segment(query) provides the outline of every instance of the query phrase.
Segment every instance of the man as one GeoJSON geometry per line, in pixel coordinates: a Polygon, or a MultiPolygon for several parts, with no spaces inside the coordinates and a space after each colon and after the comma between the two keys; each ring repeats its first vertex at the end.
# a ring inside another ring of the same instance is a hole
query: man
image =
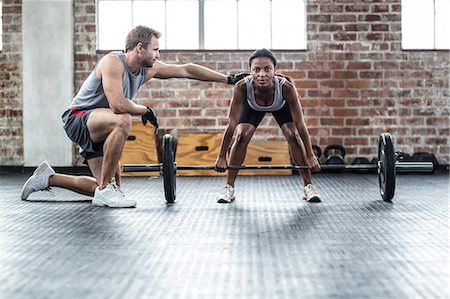
{"type": "MultiPolygon", "coordinates": [[[[284,77],[275,75],[277,61],[272,52],[266,49],[261,49],[253,52],[249,59],[250,75],[235,84],[229,115],[229,123],[224,133],[220,152],[215,164],[216,171],[223,172],[228,168],[227,154],[233,135],[236,130],[235,140],[231,148],[229,160],[230,165],[237,166],[242,164],[245,157],[247,146],[257,127],[267,112],[272,113],[280,127],[287,141],[295,163],[299,165],[308,165],[309,169],[300,171],[303,179],[305,196],[303,198],[309,202],[320,202],[320,196],[312,182],[311,171],[320,171],[320,165],[313,151],[308,130],[305,123],[298,94],[294,86],[284,77]]],[[[226,186],[219,192],[217,199],[219,203],[231,203],[235,198],[234,194],[235,190],[234,185],[238,172],[237,170],[228,170],[226,186]]]]}
{"type": "Polygon", "coordinates": [[[144,125],[148,122],[153,123],[156,135],[158,126],[156,117],[152,109],[132,102],[140,87],[152,78],[166,79],[171,78],[185,78],[235,84],[243,75],[226,76],[205,67],[190,63],[182,65],[171,65],[160,62],[159,39],[161,34],[157,31],[144,26],[138,26],[127,34],[125,52],[111,52],[103,57],[81,87],[62,117],[65,130],[69,138],[80,146],[81,154],[84,158],[94,177],[57,174],[46,161],[42,162],[23,186],[21,196],[24,201],[32,192],[49,189],[51,187],[60,187],[93,197],[92,203],[96,206],[121,207],[136,207],[136,201],[125,196],[120,187],[120,173],[119,162],[125,142],[132,126],[132,115],[141,115],[144,125]]]}

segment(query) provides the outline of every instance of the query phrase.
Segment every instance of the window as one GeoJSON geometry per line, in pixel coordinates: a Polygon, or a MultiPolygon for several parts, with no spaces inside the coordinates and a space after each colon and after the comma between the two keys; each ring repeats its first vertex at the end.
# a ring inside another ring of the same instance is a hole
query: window
{"type": "Polygon", "coordinates": [[[3,22],[2,5],[2,0],[0,0],[0,51],[4,50],[3,49],[3,22]]]}
{"type": "Polygon", "coordinates": [[[450,0],[402,0],[402,45],[403,49],[450,49],[450,0]]]}
{"type": "Polygon", "coordinates": [[[162,33],[160,44],[160,49],[252,49],[264,47],[274,49],[306,49],[306,0],[97,0],[98,8],[98,49],[104,50],[123,49],[127,32],[132,28],[138,25],[144,25],[154,28],[162,33]]]}

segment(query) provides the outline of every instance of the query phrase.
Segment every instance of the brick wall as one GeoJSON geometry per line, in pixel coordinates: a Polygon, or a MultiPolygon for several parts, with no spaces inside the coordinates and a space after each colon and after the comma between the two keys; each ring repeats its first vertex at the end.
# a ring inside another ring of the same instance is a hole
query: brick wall
{"type": "MultiPolygon", "coordinates": [[[[385,130],[394,134],[396,149],[410,153],[422,151],[434,152],[440,161],[448,163],[450,159],[449,134],[449,72],[450,62],[449,51],[401,51],[401,11],[400,0],[378,0],[358,2],[347,0],[309,0],[308,5],[308,51],[275,51],[279,61],[279,72],[291,76],[301,96],[307,123],[314,143],[324,147],[332,142],[346,145],[349,161],[356,156],[375,156],[377,151],[378,135],[385,130]]],[[[206,131],[223,129],[226,123],[231,87],[223,84],[173,79],[169,80],[153,80],[138,93],[137,102],[149,104],[156,108],[163,128],[206,131]]],[[[0,78],[3,93],[10,89],[10,97],[2,96],[1,121],[2,159],[0,164],[14,163],[19,164],[23,157],[22,149],[20,71],[20,13],[12,13],[14,18],[4,20],[4,30],[12,33],[10,41],[18,51],[3,51],[1,55],[11,55],[7,60],[2,59],[0,64],[12,69],[5,75],[3,71],[0,78]],[[5,76],[14,76],[12,81],[5,76]]],[[[75,0],[75,91],[79,88],[101,55],[96,53],[95,0],[75,0]]],[[[198,63],[224,73],[231,73],[246,70],[249,51],[163,51],[161,60],[170,63],[198,63]]],[[[282,139],[281,133],[272,117],[266,117],[254,138],[282,139]]],[[[4,0],[4,9],[10,5],[20,10],[20,0],[4,0]]]]}
{"type": "Polygon", "coordinates": [[[22,50],[22,18],[21,16],[22,0],[3,0],[2,14],[3,16],[3,48],[0,54],[0,155],[0,165],[23,165],[23,154],[22,97],[22,50]]]}
{"type": "MultiPolygon", "coordinates": [[[[93,69],[98,59],[96,51],[96,5],[95,0],[74,0],[74,56],[74,87],[75,93],[79,90],[83,82],[93,69]]],[[[81,165],[84,160],[79,153],[78,147],[74,143],[73,150],[73,165],[81,165]]]]}
{"type": "MultiPolygon", "coordinates": [[[[339,143],[346,147],[350,159],[356,156],[376,156],[379,133],[388,131],[394,134],[396,149],[410,153],[424,151],[435,153],[442,162],[449,162],[449,51],[401,51],[401,10],[400,1],[367,1],[357,4],[353,1],[336,0],[332,1],[308,1],[308,50],[300,52],[276,51],[279,61],[279,72],[291,76],[301,96],[307,123],[313,142],[324,148],[328,144],[339,143]]],[[[137,100],[157,108],[163,127],[196,130],[221,130],[226,123],[231,88],[222,84],[197,82],[184,80],[156,80],[138,94],[137,100]]],[[[250,52],[245,51],[229,52],[185,52],[163,51],[161,59],[168,63],[195,62],[225,73],[231,73],[247,69],[247,59],[250,52]]],[[[273,118],[269,116],[265,118],[254,138],[284,139],[273,118]]]]}

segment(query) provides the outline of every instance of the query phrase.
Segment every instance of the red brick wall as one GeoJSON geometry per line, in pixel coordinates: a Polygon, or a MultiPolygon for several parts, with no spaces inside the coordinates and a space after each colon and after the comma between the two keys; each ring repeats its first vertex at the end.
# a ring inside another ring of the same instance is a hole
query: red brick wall
{"type": "MultiPolygon", "coordinates": [[[[83,82],[93,69],[98,59],[96,51],[96,5],[95,0],[74,0],[74,71],[74,89],[76,94],[83,82]]],[[[78,147],[74,143],[73,150],[73,165],[82,165],[83,159],[79,153],[78,147]]]]}
{"type": "MultiPolygon", "coordinates": [[[[401,51],[401,10],[400,1],[375,1],[356,5],[354,1],[336,0],[332,1],[308,1],[308,50],[299,52],[287,51],[275,51],[280,61],[279,72],[291,76],[301,96],[307,123],[313,142],[324,148],[327,144],[338,143],[346,147],[350,159],[356,156],[376,156],[378,137],[381,132],[388,131],[394,134],[396,149],[410,153],[422,151],[433,152],[444,162],[449,161],[449,51],[401,51]]],[[[195,82],[184,80],[155,80],[139,93],[137,100],[142,103],[148,103],[157,109],[163,127],[196,130],[209,130],[222,129],[227,122],[227,112],[232,89],[224,84],[195,82]]],[[[225,73],[232,73],[247,69],[248,51],[216,52],[185,52],[163,51],[161,59],[168,63],[195,62],[225,73]]],[[[254,138],[283,139],[282,134],[272,117],[266,117],[254,138]]]]}
{"type": "Polygon", "coordinates": [[[3,0],[2,14],[3,16],[3,48],[0,54],[0,165],[23,165],[23,132],[22,85],[22,19],[21,14],[22,4],[22,0],[3,0]]]}
{"type": "Polygon", "coordinates": [[[75,54],[74,61],[74,81],[75,92],[77,92],[84,80],[90,73],[94,67],[97,61],[96,46],[96,7],[95,0],[74,0],[74,48],[75,46],[74,53],[75,54]]]}
{"type": "MultiPolygon", "coordinates": [[[[348,0],[308,1],[308,51],[275,51],[279,61],[279,72],[291,76],[301,96],[307,123],[314,143],[323,147],[332,143],[341,143],[347,147],[349,161],[356,156],[375,156],[379,133],[388,131],[394,134],[396,149],[410,153],[422,151],[434,152],[440,161],[448,163],[450,159],[449,134],[449,72],[450,62],[449,51],[401,51],[401,11],[400,0],[374,0],[369,3],[358,3],[348,0]]],[[[138,93],[137,102],[150,104],[157,109],[162,127],[169,129],[206,130],[222,130],[226,124],[231,87],[223,84],[171,79],[173,80],[153,80],[138,93]]],[[[2,70],[0,79],[3,94],[9,88],[11,96],[2,96],[1,121],[2,159],[0,164],[6,164],[8,160],[19,165],[23,157],[21,124],[20,39],[20,13],[11,19],[4,19],[4,29],[14,33],[10,41],[18,50],[14,53],[4,50],[1,55],[14,55],[0,61],[0,65],[12,67],[6,76],[2,70]],[[17,140],[12,143],[3,141],[12,139],[15,135],[17,140]],[[9,149],[8,158],[4,158],[4,153],[9,149]],[[12,81],[7,76],[14,76],[12,81]]],[[[95,0],[75,0],[75,91],[79,88],[101,55],[96,53],[95,0]]],[[[224,73],[232,73],[246,69],[249,51],[163,51],[161,60],[170,63],[195,62],[224,73]]],[[[266,117],[254,138],[282,139],[281,132],[271,117],[266,117]]],[[[11,3],[20,8],[20,0],[4,0],[4,9],[11,3]]]]}

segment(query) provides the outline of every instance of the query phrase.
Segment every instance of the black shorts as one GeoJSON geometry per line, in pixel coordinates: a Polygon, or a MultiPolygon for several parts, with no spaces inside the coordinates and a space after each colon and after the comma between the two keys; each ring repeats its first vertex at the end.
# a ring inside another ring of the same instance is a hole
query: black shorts
{"type": "MultiPolygon", "coordinates": [[[[245,100],[241,108],[240,118],[238,123],[248,123],[252,124],[256,129],[260,123],[267,112],[263,111],[259,111],[252,109],[246,100],[245,100]]],[[[290,110],[289,105],[286,101],[285,104],[279,110],[271,112],[280,127],[286,123],[293,122],[292,116],[290,110]]]]}
{"type": "Polygon", "coordinates": [[[83,157],[85,159],[84,163],[87,164],[87,160],[97,157],[103,156],[103,149],[104,141],[94,143],[91,138],[87,126],[87,122],[90,115],[93,110],[83,111],[79,111],[77,110],[73,111],[69,109],[64,112],[62,119],[65,131],[67,135],[71,140],[79,145],[82,151],[80,153],[83,157]]]}

